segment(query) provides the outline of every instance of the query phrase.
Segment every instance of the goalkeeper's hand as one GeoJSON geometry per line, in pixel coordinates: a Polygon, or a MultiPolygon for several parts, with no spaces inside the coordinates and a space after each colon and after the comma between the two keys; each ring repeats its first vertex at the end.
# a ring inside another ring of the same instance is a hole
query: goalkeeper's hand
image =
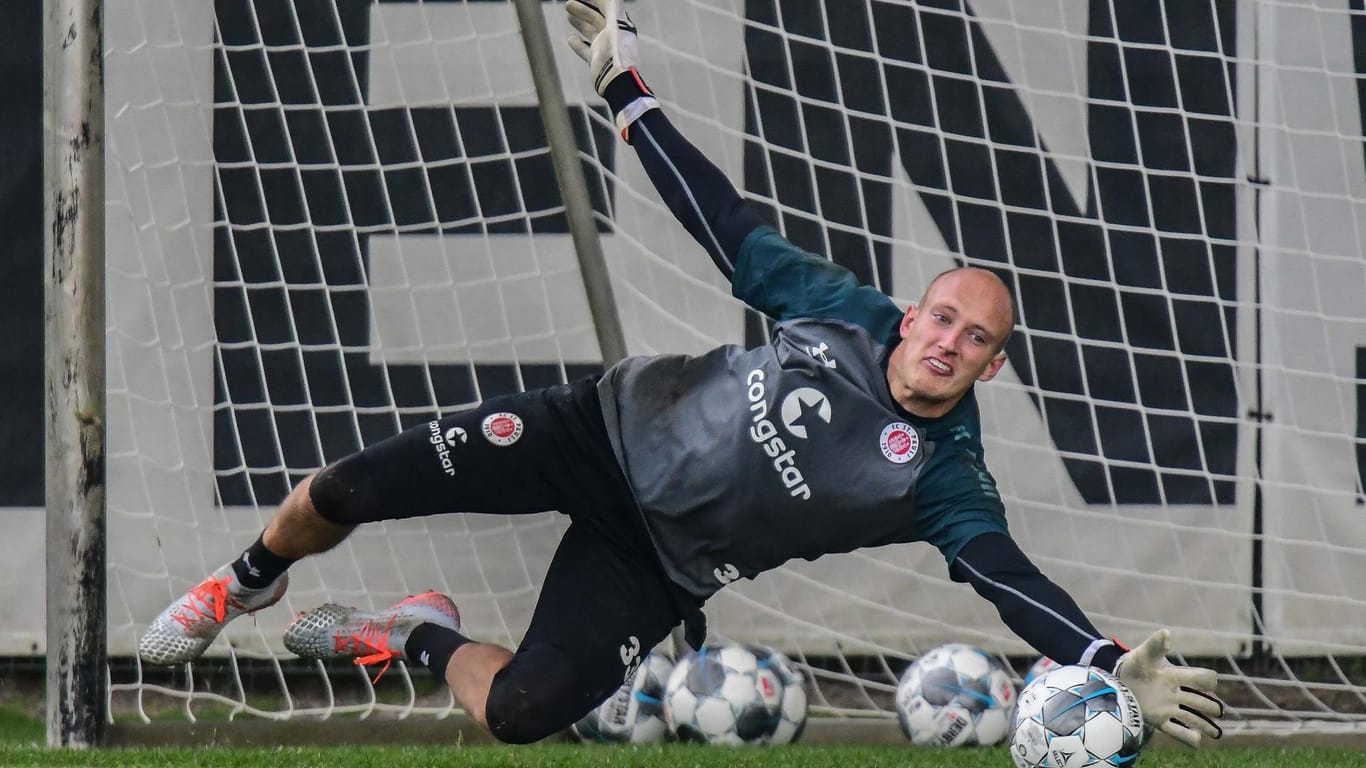
{"type": "Polygon", "coordinates": [[[623,139],[630,140],[629,127],[649,110],[659,108],[659,104],[636,70],[637,52],[637,31],[624,9],[622,0],[567,0],[565,7],[575,34],[568,39],[570,47],[589,64],[594,76],[594,87],[608,102],[614,114],[614,120],[623,139]]]}
{"type": "Polygon", "coordinates": [[[1224,704],[1212,692],[1217,684],[1217,674],[1211,669],[1172,665],[1165,657],[1170,650],[1170,631],[1162,628],[1138,646],[1121,657],[1115,669],[1116,676],[1129,687],[1138,700],[1145,721],[1190,748],[1199,748],[1202,735],[1217,739],[1223,734],[1215,719],[1224,715],[1224,704]]]}
{"type": "Polygon", "coordinates": [[[637,63],[637,30],[625,10],[623,0],[568,0],[565,5],[574,34],[568,38],[569,46],[589,65],[594,77],[594,87],[599,94],[605,96],[608,84],[618,76],[634,69],[637,63]]]}

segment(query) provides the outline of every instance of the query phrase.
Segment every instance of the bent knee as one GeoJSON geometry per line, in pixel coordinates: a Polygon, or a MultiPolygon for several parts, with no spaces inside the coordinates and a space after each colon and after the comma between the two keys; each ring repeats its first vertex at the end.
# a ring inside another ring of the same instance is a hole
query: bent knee
{"type": "Polygon", "coordinates": [[[328,465],[313,476],[308,490],[309,500],[314,510],[326,520],[336,525],[351,526],[372,521],[375,507],[373,485],[365,465],[365,459],[358,453],[328,465]]]}
{"type": "Polygon", "coordinates": [[[535,742],[564,730],[598,704],[606,695],[599,695],[594,686],[584,685],[577,679],[574,664],[557,649],[547,646],[520,650],[510,663],[494,676],[485,707],[485,720],[493,736],[503,743],[524,744],[535,742]]]}
{"type": "Polygon", "coordinates": [[[530,719],[526,713],[504,712],[494,713],[486,710],[490,733],[501,743],[518,745],[534,743],[554,734],[562,729],[547,727],[530,719]]]}

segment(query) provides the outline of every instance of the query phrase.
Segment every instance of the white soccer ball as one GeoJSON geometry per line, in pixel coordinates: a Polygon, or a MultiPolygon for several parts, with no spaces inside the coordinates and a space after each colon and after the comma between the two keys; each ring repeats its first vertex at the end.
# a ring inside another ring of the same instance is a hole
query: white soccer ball
{"type": "Polygon", "coordinates": [[[581,741],[615,743],[651,743],[663,741],[667,731],[663,713],[663,699],[667,680],[674,667],[673,661],[666,655],[653,651],[647,654],[632,676],[611,696],[570,727],[572,731],[581,741]]]}
{"type": "Polygon", "coordinates": [[[898,719],[904,733],[912,743],[922,746],[964,746],[993,745],[1003,742],[1009,734],[1016,692],[1015,687],[1004,667],[984,651],[965,644],[947,644],[936,648],[918,658],[903,674],[897,689],[895,700],[898,719]]]}
{"type": "Polygon", "coordinates": [[[1048,672],[1063,665],[1046,656],[1041,656],[1035,661],[1027,671],[1023,679],[1024,686],[1027,686],[1037,678],[1048,672]]]}
{"type": "MultiPolygon", "coordinates": [[[[665,689],[664,702],[665,719],[671,732],[680,740],[713,744],[738,745],[767,743],[775,734],[784,718],[783,703],[787,686],[771,663],[760,663],[771,657],[769,649],[733,644],[709,644],[684,657],[673,670],[665,689]]],[[[804,690],[800,696],[804,705],[804,690]]]]}
{"type": "Polygon", "coordinates": [[[779,745],[793,743],[799,739],[804,729],[808,712],[808,699],[803,675],[784,654],[766,646],[749,646],[758,659],[761,674],[757,679],[762,687],[770,678],[761,672],[766,669],[772,672],[775,680],[782,688],[778,722],[773,732],[767,739],[767,743],[779,745]]]}
{"type": "Polygon", "coordinates": [[[1084,768],[1088,766],[1133,766],[1142,746],[1144,726],[1138,701],[1129,689],[1113,675],[1098,668],[1068,665],[1051,670],[1034,680],[1020,694],[1010,746],[1011,755],[1018,768],[1084,768]]]}

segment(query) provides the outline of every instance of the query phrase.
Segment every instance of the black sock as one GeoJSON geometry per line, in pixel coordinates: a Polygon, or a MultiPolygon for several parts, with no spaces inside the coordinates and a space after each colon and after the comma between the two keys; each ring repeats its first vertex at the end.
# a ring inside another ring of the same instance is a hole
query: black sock
{"type": "Polygon", "coordinates": [[[413,629],[405,645],[404,652],[407,659],[423,664],[443,683],[446,679],[446,669],[453,654],[461,646],[471,641],[458,632],[436,624],[426,622],[413,629]]]}
{"type": "Polygon", "coordinates": [[[260,589],[274,582],[295,560],[282,557],[271,552],[264,546],[263,534],[231,564],[239,582],[245,588],[260,589]]]}

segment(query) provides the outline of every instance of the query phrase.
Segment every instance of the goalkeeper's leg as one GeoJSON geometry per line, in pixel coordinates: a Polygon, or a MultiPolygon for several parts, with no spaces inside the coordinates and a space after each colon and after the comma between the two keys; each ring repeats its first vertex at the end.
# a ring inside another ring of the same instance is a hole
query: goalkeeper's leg
{"type": "MultiPolygon", "coordinates": [[[[428,625],[428,636],[407,641],[408,658],[419,658],[430,647],[427,666],[447,683],[468,714],[504,743],[530,743],[564,730],[621,687],[645,657],[696,604],[668,581],[644,533],[627,548],[619,546],[621,530],[607,535],[577,514],[549,567],[531,624],[515,654],[496,646],[473,642],[457,632],[428,625]]],[[[619,507],[611,510],[621,529],[630,529],[636,509],[619,507]]]]}
{"type": "Polygon", "coordinates": [[[516,514],[582,507],[598,495],[604,486],[623,482],[604,433],[594,380],[486,400],[479,408],[413,427],[326,467],[294,487],[258,540],[232,562],[226,563],[160,613],[139,640],[139,655],[146,663],[179,664],[199,657],[231,619],[266,608],[281,600],[288,583],[287,568],[298,559],[336,547],[360,523],[452,512],[516,514]]]}
{"type": "Polygon", "coordinates": [[[356,526],[332,523],[319,514],[312,502],[310,492],[315,476],[310,476],[293,489],[257,541],[232,561],[221,566],[200,583],[172,603],[157,616],[139,640],[139,657],[148,664],[179,664],[198,658],[231,619],[267,608],[280,600],[288,586],[287,567],[298,559],[330,549],[343,540],[356,526]]]}
{"type": "MultiPolygon", "coordinates": [[[[377,612],[330,604],[301,615],[285,633],[285,646],[306,658],[351,659],[357,664],[374,665],[379,673],[395,660],[421,663],[447,683],[466,712],[501,741],[516,743],[536,741],[565,728],[618,689],[644,657],[681,619],[699,608],[696,600],[669,581],[659,561],[630,490],[614,462],[600,418],[578,420],[572,408],[559,410],[558,417],[569,420],[576,445],[559,444],[553,453],[529,463],[530,455],[506,454],[520,466],[533,467],[538,485],[563,488],[561,509],[573,519],[548,568],[530,626],[515,654],[499,646],[477,642],[462,633],[457,610],[448,597],[429,592],[377,612]],[[570,490],[582,484],[583,494],[570,490]]],[[[530,418],[525,439],[536,439],[530,418]]]]}
{"type": "MultiPolygon", "coordinates": [[[[479,686],[467,686],[462,701],[481,708],[488,729],[503,742],[522,743],[538,740],[568,727],[615,692],[680,620],[700,607],[696,600],[668,580],[632,501],[621,505],[577,512],[548,569],[528,631],[514,656],[479,686]]],[[[463,693],[456,684],[470,683],[464,664],[477,659],[473,654],[467,659],[457,653],[445,673],[458,697],[463,693]]]]}

